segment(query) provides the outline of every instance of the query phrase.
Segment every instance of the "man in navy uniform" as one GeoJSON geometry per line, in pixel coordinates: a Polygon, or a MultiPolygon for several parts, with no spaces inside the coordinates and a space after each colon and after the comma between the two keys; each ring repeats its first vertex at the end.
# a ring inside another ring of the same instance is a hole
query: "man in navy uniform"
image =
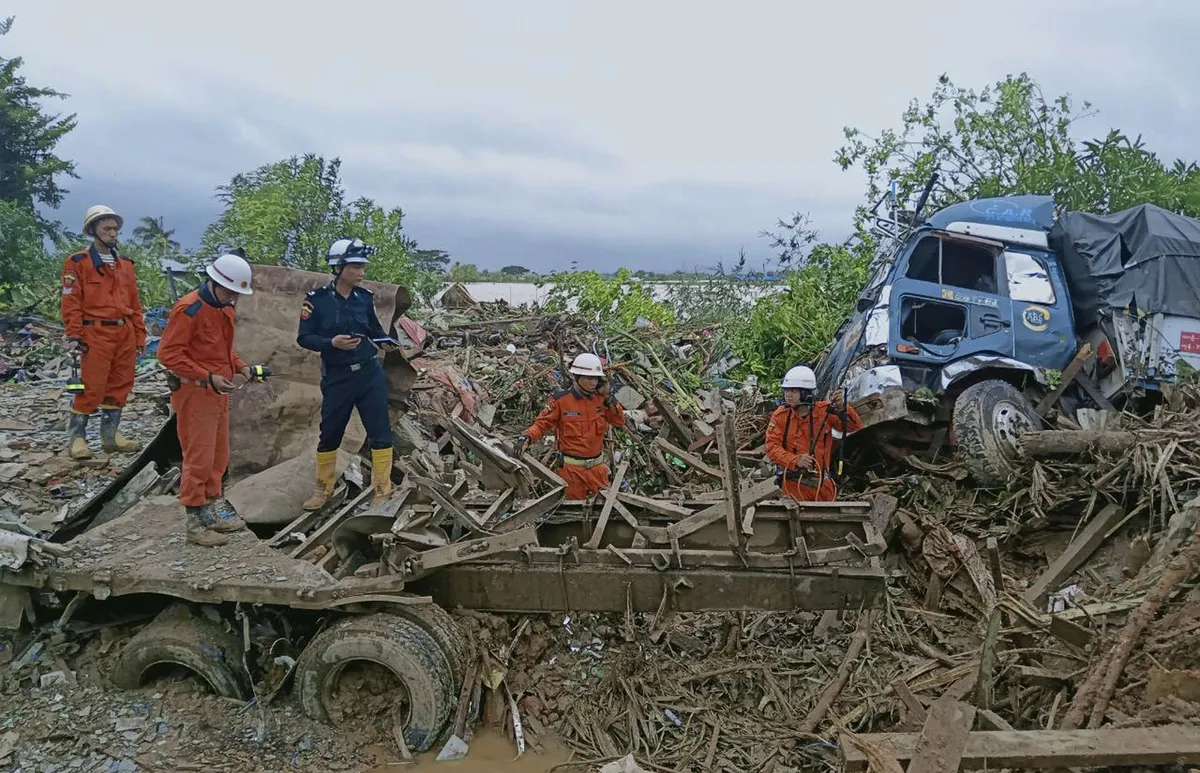
{"type": "Polygon", "coordinates": [[[323,398],[316,464],[317,487],[313,496],[302,505],[305,510],[316,510],[323,506],[331,495],[335,484],[337,453],[352,412],[356,407],[368,435],[372,459],[372,479],[375,503],[382,501],[392,492],[393,439],[388,410],[386,376],[377,357],[380,348],[395,348],[394,344],[382,341],[389,337],[379,321],[373,305],[373,293],[362,286],[369,255],[374,251],[359,238],[334,241],[326,255],[334,278],[330,284],[309,292],[301,308],[297,341],[300,346],[321,354],[321,389],[323,398]]]}

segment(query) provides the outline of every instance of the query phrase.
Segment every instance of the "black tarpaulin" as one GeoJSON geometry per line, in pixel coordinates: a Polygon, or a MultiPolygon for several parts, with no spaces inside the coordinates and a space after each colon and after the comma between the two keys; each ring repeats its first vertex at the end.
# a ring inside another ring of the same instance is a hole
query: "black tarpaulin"
{"type": "Polygon", "coordinates": [[[1109,215],[1068,212],[1061,216],[1048,235],[1050,246],[1060,257],[1071,294],[1077,326],[1084,331],[1095,325],[1103,308],[1128,309],[1142,313],[1162,313],[1200,317],[1200,221],[1170,212],[1152,204],[1144,204],[1109,215]]]}

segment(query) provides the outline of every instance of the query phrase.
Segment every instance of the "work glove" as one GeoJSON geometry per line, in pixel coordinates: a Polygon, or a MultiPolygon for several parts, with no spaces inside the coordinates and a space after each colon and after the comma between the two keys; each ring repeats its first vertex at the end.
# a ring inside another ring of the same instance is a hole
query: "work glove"
{"type": "Polygon", "coordinates": [[[528,442],[528,437],[525,435],[520,435],[514,443],[514,456],[519,457],[521,456],[528,442]]]}

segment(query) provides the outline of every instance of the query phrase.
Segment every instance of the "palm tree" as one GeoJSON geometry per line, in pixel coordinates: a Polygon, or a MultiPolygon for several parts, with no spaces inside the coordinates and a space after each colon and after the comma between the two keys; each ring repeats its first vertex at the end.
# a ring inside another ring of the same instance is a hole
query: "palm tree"
{"type": "Polygon", "coordinates": [[[174,229],[165,229],[163,217],[155,218],[146,216],[141,219],[141,224],[134,228],[133,237],[143,246],[160,257],[170,253],[177,253],[180,248],[179,242],[173,239],[174,229]]]}

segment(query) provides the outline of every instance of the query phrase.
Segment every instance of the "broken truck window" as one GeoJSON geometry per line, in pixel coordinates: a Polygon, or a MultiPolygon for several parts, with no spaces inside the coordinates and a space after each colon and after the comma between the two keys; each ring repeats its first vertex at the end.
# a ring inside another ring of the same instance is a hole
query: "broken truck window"
{"type": "Polygon", "coordinates": [[[995,258],[996,250],[988,246],[933,236],[929,236],[921,240],[914,249],[909,259],[906,277],[913,279],[994,294],[999,292],[995,258]]]}
{"type": "Polygon", "coordinates": [[[954,343],[965,335],[966,327],[966,310],[961,305],[934,301],[922,298],[904,297],[901,303],[901,336],[904,340],[929,345],[946,346],[954,343]]]}
{"type": "Polygon", "coordinates": [[[1047,269],[1041,262],[1031,255],[1025,253],[1006,251],[1004,255],[1010,298],[1015,301],[1053,305],[1057,301],[1047,269]]]}

